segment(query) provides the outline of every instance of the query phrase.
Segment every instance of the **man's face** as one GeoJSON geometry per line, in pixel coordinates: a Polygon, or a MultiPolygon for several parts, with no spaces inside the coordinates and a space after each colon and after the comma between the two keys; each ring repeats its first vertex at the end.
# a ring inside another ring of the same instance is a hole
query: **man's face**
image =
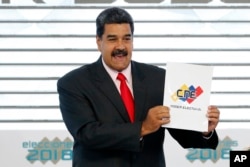
{"type": "Polygon", "coordinates": [[[100,51],[103,57],[105,63],[111,68],[115,70],[120,71],[124,70],[129,64],[131,60],[132,53],[133,47],[133,38],[131,30],[129,24],[105,24],[105,30],[103,34],[102,38],[96,37],[96,41],[98,46],[98,50],[100,51]]]}

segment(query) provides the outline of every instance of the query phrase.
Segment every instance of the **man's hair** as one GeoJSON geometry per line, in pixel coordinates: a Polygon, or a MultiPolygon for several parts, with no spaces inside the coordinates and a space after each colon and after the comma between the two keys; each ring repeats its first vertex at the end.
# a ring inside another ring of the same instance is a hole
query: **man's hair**
{"type": "Polygon", "coordinates": [[[110,7],[112,8],[108,8],[101,12],[96,19],[96,35],[101,38],[104,32],[104,28],[105,24],[119,24],[126,23],[130,24],[130,26],[132,34],[133,36],[134,30],[134,24],[133,19],[129,13],[125,10],[117,7],[110,7]]]}

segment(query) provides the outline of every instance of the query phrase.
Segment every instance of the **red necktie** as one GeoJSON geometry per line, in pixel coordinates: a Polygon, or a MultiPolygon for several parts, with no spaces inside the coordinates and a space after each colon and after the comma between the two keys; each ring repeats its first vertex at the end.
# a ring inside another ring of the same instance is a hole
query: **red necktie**
{"type": "Polygon", "coordinates": [[[126,108],[131,121],[132,122],[134,122],[134,100],[130,91],[126,83],[126,78],[122,73],[118,73],[117,79],[120,80],[120,91],[122,99],[126,108]]]}

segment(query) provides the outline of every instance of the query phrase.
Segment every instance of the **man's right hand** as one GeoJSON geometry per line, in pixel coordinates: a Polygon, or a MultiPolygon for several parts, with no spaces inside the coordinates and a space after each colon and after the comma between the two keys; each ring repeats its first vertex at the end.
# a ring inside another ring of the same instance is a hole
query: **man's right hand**
{"type": "Polygon", "coordinates": [[[148,134],[152,133],[156,131],[164,124],[168,124],[170,121],[170,111],[169,107],[165,106],[157,106],[150,109],[149,110],[146,119],[143,121],[141,131],[141,137],[142,137],[148,134]]]}

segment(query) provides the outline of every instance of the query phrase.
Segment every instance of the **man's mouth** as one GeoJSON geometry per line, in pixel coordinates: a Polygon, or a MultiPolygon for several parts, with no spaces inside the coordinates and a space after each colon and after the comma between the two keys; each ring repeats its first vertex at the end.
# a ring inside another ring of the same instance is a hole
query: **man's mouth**
{"type": "Polygon", "coordinates": [[[112,52],[112,56],[115,57],[121,57],[129,55],[127,54],[129,53],[125,50],[115,50],[112,52]]]}

